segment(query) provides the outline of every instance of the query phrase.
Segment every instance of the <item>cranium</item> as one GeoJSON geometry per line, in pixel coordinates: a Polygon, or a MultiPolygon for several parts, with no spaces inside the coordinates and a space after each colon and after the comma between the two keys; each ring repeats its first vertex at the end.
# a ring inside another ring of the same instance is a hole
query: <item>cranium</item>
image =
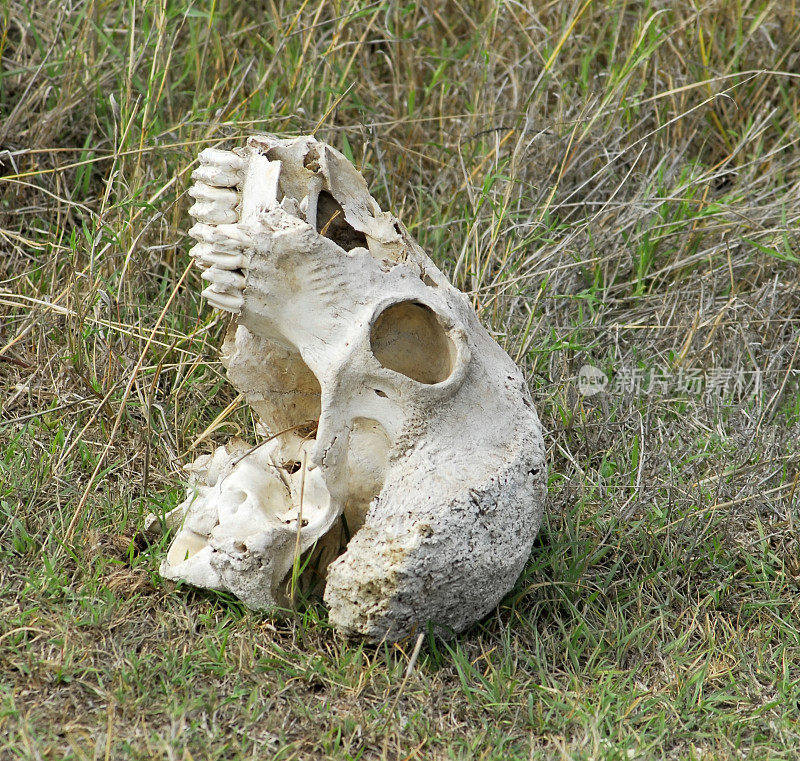
{"type": "Polygon", "coordinates": [[[253,608],[285,604],[290,577],[297,581],[298,558],[303,552],[324,580],[331,621],[342,633],[360,633],[373,641],[401,638],[430,621],[439,631],[460,631],[489,612],[513,585],[530,553],[541,515],[545,474],[541,428],[521,373],[479,322],[466,296],[453,287],[392,213],[382,211],[357,171],[341,153],[309,136],[286,140],[260,134],[235,151],[204,150],[193,176],[195,258],[209,286],[202,293],[213,306],[234,315],[222,352],[229,379],[260,417],[265,441],[252,447],[236,441],[195,462],[188,498],[169,518],[179,529],[162,567],[162,575],[204,587],[230,590],[253,608]]]}

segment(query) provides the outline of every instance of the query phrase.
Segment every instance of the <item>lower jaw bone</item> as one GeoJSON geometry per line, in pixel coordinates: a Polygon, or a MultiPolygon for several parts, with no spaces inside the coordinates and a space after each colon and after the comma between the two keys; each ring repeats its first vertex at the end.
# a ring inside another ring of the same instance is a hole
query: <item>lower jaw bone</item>
{"type": "Polygon", "coordinates": [[[199,241],[193,252],[209,285],[204,292],[213,306],[234,314],[222,354],[229,378],[262,421],[264,441],[252,448],[236,440],[193,463],[188,498],[166,521],[179,528],[161,569],[164,577],[231,592],[254,609],[287,605],[297,584],[308,584],[313,574],[323,585],[332,623],[341,633],[362,635],[373,641],[400,639],[429,624],[441,633],[459,632],[488,613],[512,587],[527,560],[538,528],[544,499],[545,467],[541,428],[520,371],[482,327],[465,296],[454,289],[394,216],[379,209],[360,174],[340,153],[311,137],[288,140],[256,135],[243,150],[203,152],[196,176],[193,236],[199,241]]]}
{"type": "Polygon", "coordinates": [[[290,579],[297,559],[330,530],[337,517],[319,469],[310,467],[308,453],[313,443],[290,433],[252,449],[239,440],[217,448],[213,454],[200,459],[193,465],[189,496],[170,521],[180,525],[160,570],[165,578],[185,581],[200,587],[232,592],[250,607],[264,609],[288,605],[291,597],[290,579]]]}

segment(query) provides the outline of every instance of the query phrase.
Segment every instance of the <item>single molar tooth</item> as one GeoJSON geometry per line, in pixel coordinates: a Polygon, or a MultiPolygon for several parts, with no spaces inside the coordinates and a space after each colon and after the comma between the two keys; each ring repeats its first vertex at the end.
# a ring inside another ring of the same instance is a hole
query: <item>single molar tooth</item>
{"type": "Polygon", "coordinates": [[[236,212],[232,209],[217,203],[209,203],[197,202],[189,210],[189,214],[200,221],[213,224],[218,224],[231,223],[237,220],[236,212]]]}
{"type": "Polygon", "coordinates": [[[242,248],[246,248],[252,246],[252,240],[249,234],[236,224],[221,224],[213,230],[213,242],[218,243],[225,242],[226,246],[232,249],[237,247],[242,248]]]}
{"type": "Polygon", "coordinates": [[[206,224],[197,222],[188,231],[189,236],[200,242],[209,243],[213,243],[216,228],[206,224]]]}
{"type": "Polygon", "coordinates": [[[245,160],[233,152],[214,148],[206,148],[198,156],[200,164],[207,165],[212,165],[231,172],[237,172],[243,170],[245,166],[245,160]]]}
{"type": "Polygon", "coordinates": [[[245,248],[239,241],[230,239],[216,234],[211,245],[215,252],[230,255],[239,255],[245,248]]]}
{"type": "Polygon", "coordinates": [[[211,245],[217,251],[234,254],[239,253],[252,245],[250,237],[234,224],[223,224],[216,226],[201,223],[197,223],[189,229],[188,234],[197,241],[211,245]]]}
{"type": "Polygon", "coordinates": [[[218,290],[224,290],[225,293],[231,293],[232,290],[236,291],[240,291],[244,288],[245,282],[245,278],[240,272],[217,268],[216,266],[212,266],[201,274],[201,278],[216,285],[218,290]]]}
{"type": "Polygon", "coordinates": [[[229,251],[208,243],[199,243],[190,250],[190,255],[196,259],[198,266],[205,268],[213,266],[220,269],[231,270],[238,270],[246,267],[248,263],[247,257],[237,251],[229,251]]]}
{"type": "Polygon", "coordinates": [[[220,269],[231,270],[238,270],[246,267],[248,263],[247,257],[239,253],[233,253],[226,251],[212,248],[208,253],[203,252],[204,261],[211,265],[220,269]]]}
{"type": "Polygon", "coordinates": [[[206,202],[212,202],[233,207],[239,202],[239,196],[235,191],[225,188],[216,187],[202,182],[196,182],[188,191],[189,195],[199,201],[206,202]]]}
{"type": "Polygon", "coordinates": [[[210,244],[204,243],[199,243],[189,250],[189,254],[196,260],[196,263],[199,267],[204,268],[211,266],[212,262],[208,259],[213,250],[210,244]]]}
{"type": "Polygon", "coordinates": [[[234,313],[239,311],[243,304],[243,297],[238,294],[225,293],[216,289],[216,284],[212,285],[203,290],[201,294],[213,307],[234,313]]]}
{"type": "Polygon", "coordinates": [[[198,166],[193,172],[191,176],[193,180],[203,182],[212,185],[223,187],[233,187],[241,183],[243,177],[237,172],[229,171],[210,164],[198,166]]]}

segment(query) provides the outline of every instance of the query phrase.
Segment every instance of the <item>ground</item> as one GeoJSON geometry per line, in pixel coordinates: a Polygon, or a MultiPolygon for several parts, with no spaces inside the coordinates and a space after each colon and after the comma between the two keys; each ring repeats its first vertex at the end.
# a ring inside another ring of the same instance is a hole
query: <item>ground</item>
{"type": "Polygon", "coordinates": [[[170,0],[8,0],[0,5],[0,751],[2,759],[500,759],[684,759],[795,758],[800,737],[799,493],[800,203],[800,25],[790,0],[692,3],[642,2],[353,2],[181,3],[170,0]],[[544,425],[549,467],[548,514],[528,565],[514,590],[486,620],[451,642],[428,637],[414,663],[411,642],[372,647],[336,636],[319,601],[290,616],[255,614],[229,598],[167,584],[156,573],[165,546],[142,538],[143,516],[173,508],[183,495],[181,466],[235,434],[254,440],[254,420],[224,378],[217,353],[227,321],[201,301],[199,272],[190,268],[186,188],[196,155],[205,146],[232,147],[259,129],[285,135],[314,133],[352,157],[383,206],[398,214],[453,282],[469,294],[483,322],[525,371],[544,425]]]}

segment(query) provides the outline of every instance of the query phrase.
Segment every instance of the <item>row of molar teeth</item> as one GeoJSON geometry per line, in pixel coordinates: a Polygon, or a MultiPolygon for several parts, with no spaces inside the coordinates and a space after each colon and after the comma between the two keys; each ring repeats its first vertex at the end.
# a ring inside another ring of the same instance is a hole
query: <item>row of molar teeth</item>
{"type": "Polygon", "coordinates": [[[189,251],[203,271],[201,277],[210,284],[201,293],[213,307],[237,313],[243,305],[243,291],[246,280],[242,271],[249,265],[246,250],[249,242],[237,225],[220,225],[216,227],[209,225],[198,223],[189,230],[189,234],[199,242],[189,251]]]}
{"type": "Polygon", "coordinates": [[[198,242],[190,252],[203,272],[202,276],[209,284],[201,293],[214,308],[237,313],[243,305],[243,291],[245,284],[245,277],[242,271],[247,265],[247,238],[234,223],[238,221],[237,209],[241,200],[237,187],[242,184],[245,160],[233,152],[216,149],[205,149],[199,156],[200,166],[195,169],[192,176],[195,183],[187,193],[197,201],[188,212],[198,221],[188,232],[198,242]]]}

